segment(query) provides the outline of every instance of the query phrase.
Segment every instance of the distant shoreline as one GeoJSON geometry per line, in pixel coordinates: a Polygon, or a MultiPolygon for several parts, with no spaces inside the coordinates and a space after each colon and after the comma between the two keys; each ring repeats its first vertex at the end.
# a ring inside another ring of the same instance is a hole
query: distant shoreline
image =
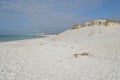
{"type": "Polygon", "coordinates": [[[0,35],[0,43],[3,42],[8,42],[15,41],[24,40],[33,39],[37,39],[45,37],[46,36],[42,36],[30,35],[0,35]]]}

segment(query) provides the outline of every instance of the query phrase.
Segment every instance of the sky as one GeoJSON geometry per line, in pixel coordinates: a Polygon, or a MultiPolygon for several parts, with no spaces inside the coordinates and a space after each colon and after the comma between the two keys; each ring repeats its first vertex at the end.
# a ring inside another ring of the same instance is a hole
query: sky
{"type": "Polygon", "coordinates": [[[40,32],[43,33],[58,33],[68,29],[71,28],[72,25],[76,24],[80,24],[91,20],[100,19],[111,19],[120,20],[120,0],[0,0],[0,35],[14,35],[31,34],[35,34],[40,32]]]}

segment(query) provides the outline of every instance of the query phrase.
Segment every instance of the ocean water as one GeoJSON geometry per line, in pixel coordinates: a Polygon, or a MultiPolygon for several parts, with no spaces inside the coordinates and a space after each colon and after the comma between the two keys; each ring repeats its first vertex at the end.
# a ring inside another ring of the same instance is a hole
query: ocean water
{"type": "Polygon", "coordinates": [[[14,41],[19,40],[32,39],[38,38],[42,38],[44,36],[40,36],[30,35],[0,35],[0,42],[1,42],[14,41]]]}

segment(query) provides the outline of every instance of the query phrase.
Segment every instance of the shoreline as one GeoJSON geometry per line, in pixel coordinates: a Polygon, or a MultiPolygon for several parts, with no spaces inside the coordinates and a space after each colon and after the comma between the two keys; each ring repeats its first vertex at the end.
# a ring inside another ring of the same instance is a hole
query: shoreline
{"type": "Polygon", "coordinates": [[[13,38],[2,40],[0,40],[0,43],[5,42],[9,42],[18,41],[25,40],[38,39],[48,37],[46,36],[36,36],[36,39],[35,37],[31,38],[33,37],[29,38],[19,38],[19,35],[17,40],[16,38],[14,39],[15,38],[11,39],[13,38]]]}
{"type": "Polygon", "coordinates": [[[39,39],[41,38],[33,38],[29,39],[24,39],[16,40],[12,40],[8,41],[10,40],[6,41],[0,41],[0,43],[12,42],[16,42],[29,40],[39,39]]]}

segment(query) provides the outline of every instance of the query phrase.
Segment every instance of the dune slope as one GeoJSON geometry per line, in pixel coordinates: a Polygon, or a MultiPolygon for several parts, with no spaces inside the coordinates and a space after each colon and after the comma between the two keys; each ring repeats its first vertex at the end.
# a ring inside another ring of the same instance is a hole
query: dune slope
{"type": "Polygon", "coordinates": [[[104,21],[98,20],[100,21],[95,22],[96,24],[93,25],[87,25],[83,27],[80,26],[74,29],[70,29],[66,31],[61,33],[58,35],[40,39],[25,40],[9,42],[0,43],[0,80],[120,80],[120,31],[120,27],[118,23],[110,22],[107,26],[103,24],[102,23],[107,23],[104,21]],[[99,24],[96,23],[102,22],[99,24]]]}

